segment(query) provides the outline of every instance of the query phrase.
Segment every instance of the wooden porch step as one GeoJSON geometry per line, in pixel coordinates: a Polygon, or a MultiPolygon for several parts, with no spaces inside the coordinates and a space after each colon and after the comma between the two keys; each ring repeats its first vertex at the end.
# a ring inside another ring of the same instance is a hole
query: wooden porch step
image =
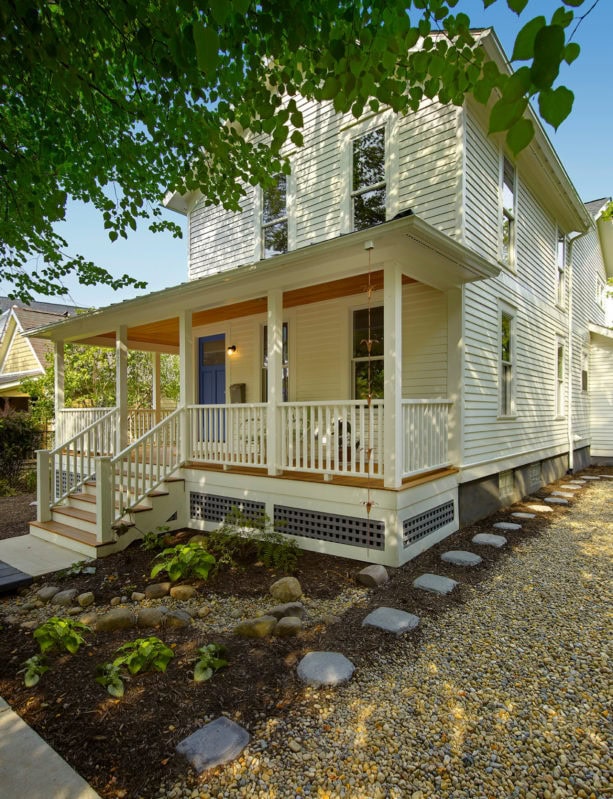
{"type": "Polygon", "coordinates": [[[59,522],[51,521],[45,522],[33,521],[29,523],[31,527],[35,527],[48,532],[86,544],[93,547],[102,546],[97,542],[96,537],[93,533],[85,532],[76,528],[59,522]]]}
{"type": "MultiPolygon", "coordinates": [[[[83,502],[88,504],[91,506],[96,506],[97,502],[97,498],[95,494],[75,494],[70,496],[70,500],[74,502],[83,502]]],[[[147,505],[137,505],[129,509],[133,512],[137,513],[151,510],[151,507],[147,505]]],[[[146,496],[151,497],[167,496],[169,492],[161,491],[152,491],[146,496]]],[[[120,506],[116,502],[115,507],[117,508],[120,506]]]]}
{"type": "Polygon", "coordinates": [[[54,506],[51,512],[55,515],[61,515],[65,516],[93,524],[96,524],[96,514],[93,512],[69,506],[54,506]]]}

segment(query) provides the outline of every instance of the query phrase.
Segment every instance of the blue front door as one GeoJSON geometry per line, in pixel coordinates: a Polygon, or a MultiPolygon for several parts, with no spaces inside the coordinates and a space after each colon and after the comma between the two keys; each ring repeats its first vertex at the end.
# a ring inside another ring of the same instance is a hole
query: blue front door
{"type": "Polygon", "coordinates": [[[199,338],[199,404],[224,404],[226,395],[225,376],[225,334],[199,338]]]}

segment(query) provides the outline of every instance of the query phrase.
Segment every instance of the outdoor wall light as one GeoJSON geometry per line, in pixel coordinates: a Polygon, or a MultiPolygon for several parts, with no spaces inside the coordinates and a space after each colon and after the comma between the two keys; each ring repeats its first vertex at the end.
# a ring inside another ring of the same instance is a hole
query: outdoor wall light
{"type": "Polygon", "coordinates": [[[230,356],[234,355],[236,353],[237,349],[236,345],[232,345],[227,348],[227,354],[230,356]]]}

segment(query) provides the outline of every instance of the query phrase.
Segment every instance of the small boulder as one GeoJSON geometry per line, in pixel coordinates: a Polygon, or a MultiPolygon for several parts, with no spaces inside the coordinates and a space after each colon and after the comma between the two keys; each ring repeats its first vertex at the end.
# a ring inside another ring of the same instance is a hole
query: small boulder
{"type": "Polygon", "coordinates": [[[79,622],[93,629],[96,629],[98,616],[95,611],[90,611],[83,614],[79,617],[79,622]]]}
{"type": "Polygon", "coordinates": [[[149,599],[157,599],[165,597],[169,594],[172,584],[169,582],[163,582],[161,583],[156,583],[146,586],[145,591],[145,597],[149,599]]]}
{"type": "Polygon", "coordinates": [[[273,630],[274,635],[278,637],[290,637],[298,635],[302,631],[303,627],[301,619],[293,616],[288,616],[280,619],[273,630]]]}
{"type": "Polygon", "coordinates": [[[267,611],[266,615],[274,616],[275,618],[279,620],[286,617],[295,617],[299,619],[303,619],[306,612],[304,605],[300,602],[290,602],[276,606],[267,611]]]}
{"type": "Polygon", "coordinates": [[[187,585],[180,585],[174,586],[170,589],[170,596],[174,599],[182,601],[186,601],[192,598],[196,595],[196,590],[193,586],[187,585]]]}
{"type": "Polygon", "coordinates": [[[130,608],[116,608],[97,618],[96,629],[99,632],[107,632],[131,628],[135,626],[136,622],[136,617],[130,608]]]}
{"type": "Polygon", "coordinates": [[[121,604],[122,600],[122,598],[118,596],[111,598],[110,602],[110,606],[115,607],[121,604]]]}
{"type": "Polygon", "coordinates": [[[302,596],[302,589],[298,580],[294,577],[289,576],[280,579],[271,585],[270,590],[271,595],[280,602],[285,603],[297,600],[302,596]]]}
{"type": "Polygon", "coordinates": [[[164,617],[164,626],[167,628],[176,628],[174,629],[189,627],[192,623],[192,618],[190,614],[183,610],[168,610],[164,617]]]}
{"type": "Polygon", "coordinates": [[[36,595],[39,601],[41,601],[46,604],[57,594],[61,591],[57,586],[43,586],[37,593],[36,595]]]}
{"type": "Polygon", "coordinates": [[[277,619],[273,616],[262,616],[257,618],[245,620],[235,627],[234,634],[241,637],[250,638],[264,638],[271,634],[274,629],[277,625],[277,619]]]}
{"type": "Polygon", "coordinates": [[[95,602],[95,597],[93,592],[86,592],[77,596],[77,602],[81,608],[87,608],[95,602]]]}
{"type": "Polygon", "coordinates": [[[142,602],[146,597],[145,593],[139,592],[133,592],[131,595],[131,600],[135,602],[142,602]]]}
{"type": "Polygon", "coordinates": [[[57,592],[51,599],[51,604],[54,605],[66,607],[70,607],[78,593],[77,589],[68,589],[66,590],[57,592]]]}
{"type": "Polygon", "coordinates": [[[198,618],[201,618],[199,619],[205,618],[210,615],[212,609],[208,606],[203,606],[198,609],[197,614],[198,618]]]}
{"type": "Polygon", "coordinates": [[[74,606],[76,607],[69,608],[67,612],[68,616],[77,616],[82,612],[82,608],[78,606],[74,606]]]}
{"type": "Polygon", "coordinates": [[[377,564],[372,564],[361,570],[357,575],[357,579],[359,583],[367,587],[372,588],[377,587],[386,583],[389,581],[389,576],[385,567],[377,564]]]}
{"type": "Polygon", "coordinates": [[[160,627],[163,623],[167,610],[165,607],[140,608],[137,613],[137,625],[141,628],[155,628],[160,627]]]}

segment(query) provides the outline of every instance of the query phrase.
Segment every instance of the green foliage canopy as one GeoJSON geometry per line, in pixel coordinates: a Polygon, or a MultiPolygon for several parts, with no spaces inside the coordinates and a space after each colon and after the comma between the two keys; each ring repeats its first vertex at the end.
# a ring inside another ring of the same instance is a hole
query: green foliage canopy
{"type": "MultiPolygon", "coordinates": [[[[333,103],[335,110],[359,115],[387,105],[398,112],[414,111],[425,97],[459,105],[470,92],[483,104],[495,96],[490,119],[490,132],[506,132],[508,146],[517,153],[533,136],[532,124],[524,115],[529,99],[536,100],[542,117],[556,128],[571,110],[573,95],[565,86],[555,86],[561,64],[576,59],[580,46],[570,39],[575,12],[586,0],[559,0],[549,20],[542,15],[528,20],[517,37],[512,58],[520,67],[510,78],[484,59],[460,0],[212,0],[208,2],[149,0],[10,0],[0,5],[0,254],[3,278],[13,285],[13,295],[27,300],[33,291],[45,294],[63,293],[61,278],[74,271],[83,284],[141,285],[126,275],[117,278],[79,255],[71,255],[54,225],[64,219],[69,198],[94,204],[112,240],[125,236],[144,218],[153,230],[169,229],[179,236],[179,227],[161,218],[159,204],[166,190],[184,192],[200,189],[207,202],[238,210],[246,183],[270,185],[273,175],[289,170],[281,148],[301,145],[303,120],[295,95],[333,103]]],[[[519,15],[530,5],[530,0],[484,0],[484,8],[502,2],[519,15]]]]}

